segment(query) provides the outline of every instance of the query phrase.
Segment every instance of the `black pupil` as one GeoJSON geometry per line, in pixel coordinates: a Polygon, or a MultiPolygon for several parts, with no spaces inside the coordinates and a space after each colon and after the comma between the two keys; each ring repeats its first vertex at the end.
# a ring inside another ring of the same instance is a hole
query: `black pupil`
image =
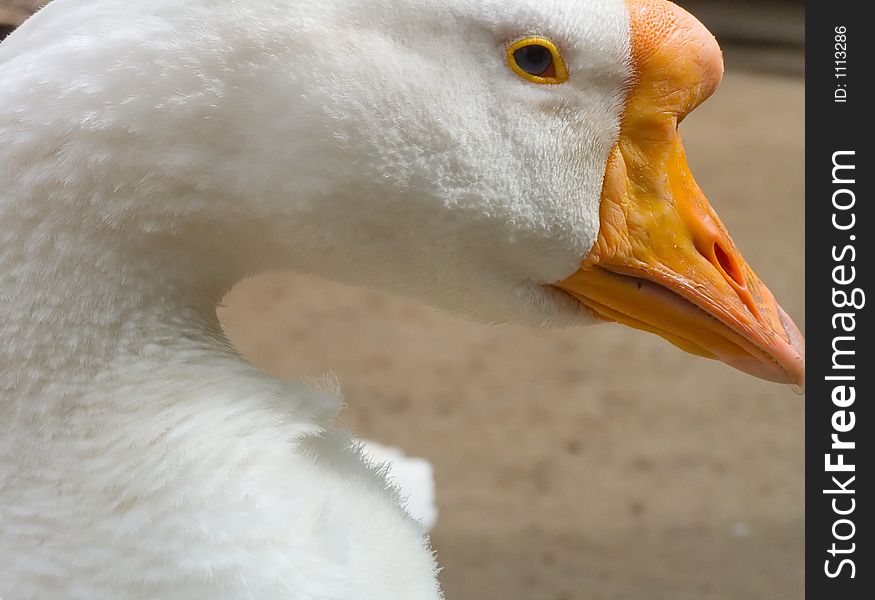
{"type": "Polygon", "coordinates": [[[540,76],[544,74],[550,67],[553,61],[552,55],[549,49],[540,45],[533,44],[519,48],[514,53],[514,58],[517,64],[522,70],[531,75],[540,76]]]}

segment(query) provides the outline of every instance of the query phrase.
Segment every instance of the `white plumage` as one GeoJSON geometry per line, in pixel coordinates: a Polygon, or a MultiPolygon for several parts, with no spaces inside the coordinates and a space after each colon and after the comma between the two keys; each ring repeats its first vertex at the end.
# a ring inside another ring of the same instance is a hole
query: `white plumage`
{"type": "Polygon", "coordinates": [[[571,298],[543,284],[571,273],[596,238],[599,188],[608,150],[616,138],[628,50],[625,6],[618,0],[579,3],[364,0],[333,2],[198,0],[55,0],[0,45],[0,420],[0,596],[7,598],[156,598],[433,599],[441,597],[426,533],[402,508],[396,493],[332,424],[340,403],[333,396],[269,379],[240,358],[227,343],[215,318],[214,306],[236,281],[263,270],[289,268],[394,290],[479,319],[535,322],[591,320],[571,298]],[[567,38],[578,80],[558,95],[526,85],[504,65],[503,41],[537,27],[567,38]]]}
{"type": "MultiPolygon", "coordinates": [[[[290,269],[394,291],[474,319],[535,324],[591,323],[585,290],[553,286],[576,272],[605,228],[599,221],[603,181],[626,172],[607,160],[621,136],[621,120],[649,34],[670,32],[687,61],[681,104],[634,122],[645,132],[644,153],[630,153],[639,189],[667,188],[647,160],[646,150],[681,147],[651,142],[654,132],[675,135],[677,118],[711,92],[723,70],[716,45],[699,24],[654,1],[641,0],[632,14],[623,0],[344,0],[55,0],[0,45],[0,486],[0,598],[240,598],[318,600],[437,600],[441,595],[425,527],[433,517],[428,467],[370,447],[371,460],[333,423],[341,405],[336,395],[270,379],[241,358],[224,337],[214,309],[235,282],[262,271],[290,269]],[[525,36],[549,36],[572,77],[561,85],[533,85],[508,68],[508,44],[525,36]],[[646,24],[644,44],[631,48],[634,15],[646,24]],[[395,484],[378,464],[388,456],[395,484]]],[[[728,361],[781,381],[801,374],[801,337],[778,307],[766,307],[777,316],[755,322],[736,279],[745,277],[728,237],[693,245],[691,262],[745,321],[707,319],[699,306],[638,280],[636,300],[653,298],[705,328],[705,337],[666,335],[689,350],[708,355],[697,339],[728,361]],[[767,340],[784,358],[773,361],[757,340],[767,340]],[[733,327],[756,331],[741,342],[733,327]]],[[[623,220],[608,220],[621,245],[629,239],[623,220]]],[[[708,212],[700,235],[721,233],[708,212]]],[[[636,293],[625,274],[608,284],[636,293]]],[[[658,74],[647,93],[668,89],[658,74]]],[[[651,93],[659,101],[674,101],[671,93],[651,93]]]]}
{"type": "Polygon", "coordinates": [[[387,479],[397,487],[405,508],[411,517],[422,524],[426,530],[431,530],[437,521],[438,513],[436,504],[432,464],[423,458],[406,456],[402,450],[370,441],[362,441],[363,454],[375,464],[383,466],[387,472],[387,479]]]}

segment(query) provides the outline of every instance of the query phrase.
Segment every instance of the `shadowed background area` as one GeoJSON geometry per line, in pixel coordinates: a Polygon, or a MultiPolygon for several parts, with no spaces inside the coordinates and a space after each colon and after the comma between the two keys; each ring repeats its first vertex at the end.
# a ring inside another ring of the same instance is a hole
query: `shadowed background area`
{"type": "MultiPolygon", "coordinates": [[[[803,596],[803,401],[786,387],[755,380],[719,364],[686,355],[656,337],[612,325],[570,330],[538,330],[467,323],[404,299],[296,275],[271,275],[247,282],[234,290],[220,314],[231,338],[242,352],[273,375],[286,379],[336,374],[347,403],[341,422],[357,433],[429,459],[434,464],[440,514],[432,539],[443,568],[441,577],[448,599],[630,599],[661,600],[761,598],[795,600],[803,596]]],[[[750,263],[804,330],[803,199],[803,104],[801,3],[762,4],[689,2],[684,5],[715,31],[726,52],[728,72],[716,95],[684,121],[682,129],[693,173],[750,263]]],[[[0,33],[20,23],[36,1],[0,0],[0,33]]]]}

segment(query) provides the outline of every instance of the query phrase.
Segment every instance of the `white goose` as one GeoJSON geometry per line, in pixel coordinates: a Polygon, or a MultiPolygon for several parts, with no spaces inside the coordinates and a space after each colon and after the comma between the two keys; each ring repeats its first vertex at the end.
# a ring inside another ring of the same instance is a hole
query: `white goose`
{"type": "Polygon", "coordinates": [[[687,13],[661,0],[485,0],[359,0],[315,2],[264,0],[56,0],[0,45],[0,538],[0,598],[152,598],[435,599],[441,596],[426,535],[333,423],[339,401],[305,387],[270,380],[231,350],[216,320],[215,305],[236,281],[263,270],[290,269],[386,288],[480,320],[570,325],[608,318],[658,333],[683,348],[780,382],[802,382],[802,337],[737,251],[686,168],[676,122],[714,91],[723,71],[719,50],[709,33],[687,13]]]}

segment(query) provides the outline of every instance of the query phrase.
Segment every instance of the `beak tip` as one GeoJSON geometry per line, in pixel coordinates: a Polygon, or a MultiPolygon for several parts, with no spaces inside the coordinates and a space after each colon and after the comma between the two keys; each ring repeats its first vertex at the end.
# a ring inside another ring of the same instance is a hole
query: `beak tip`
{"type": "Polygon", "coordinates": [[[782,326],[786,335],[787,342],[792,350],[797,355],[789,362],[792,367],[788,368],[788,372],[793,378],[794,389],[799,388],[800,394],[804,392],[805,378],[805,343],[803,335],[795,323],[784,310],[780,305],[777,305],[777,312],[782,326]]]}

